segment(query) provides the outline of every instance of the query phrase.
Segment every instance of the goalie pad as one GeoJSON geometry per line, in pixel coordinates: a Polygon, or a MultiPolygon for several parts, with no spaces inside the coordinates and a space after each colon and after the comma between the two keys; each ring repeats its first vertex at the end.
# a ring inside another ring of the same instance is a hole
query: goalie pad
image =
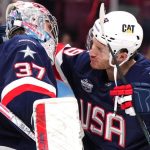
{"type": "Polygon", "coordinates": [[[65,97],[61,98],[55,98],[43,99],[35,101],[33,107],[33,113],[35,132],[35,136],[36,140],[37,150],[82,150],[83,148],[82,142],[83,134],[83,130],[82,130],[79,118],[79,113],[77,101],[74,97],[65,97]]]}
{"type": "Polygon", "coordinates": [[[0,150],[15,150],[15,149],[3,146],[0,146],[0,150]]]}

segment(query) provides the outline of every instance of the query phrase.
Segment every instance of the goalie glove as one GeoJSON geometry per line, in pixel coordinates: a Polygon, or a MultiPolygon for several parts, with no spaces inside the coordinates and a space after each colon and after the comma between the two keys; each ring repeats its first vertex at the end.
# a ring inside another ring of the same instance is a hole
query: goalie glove
{"type": "Polygon", "coordinates": [[[115,102],[114,111],[116,111],[117,107],[116,105],[119,104],[121,109],[126,111],[125,112],[125,113],[131,116],[135,116],[136,115],[135,111],[133,107],[132,99],[133,89],[131,85],[132,84],[126,84],[128,85],[123,85],[114,87],[114,89],[110,91],[110,95],[113,96],[115,96],[115,102]]]}
{"type": "Polygon", "coordinates": [[[77,100],[73,97],[65,97],[61,98],[51,98],[38,100],[34,102],[33,110],[33,114],[35,131],[35,136],[36,140],[37,150],[82,150],[83,147],[82,142],[83,134],[84,136],[83,131],[80,124],[78,107],[77,100]]]}

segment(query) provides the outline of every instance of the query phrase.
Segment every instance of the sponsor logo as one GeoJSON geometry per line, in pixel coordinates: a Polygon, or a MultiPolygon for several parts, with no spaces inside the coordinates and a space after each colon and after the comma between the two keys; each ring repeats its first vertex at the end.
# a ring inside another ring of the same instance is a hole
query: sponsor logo
{"type": "Polygon", "coordinates": [[[104,18],[104,23],[109,22],[108,18],[104,18]]]}
{"type": "Polygon", "coordinates": [[[135,25],[131,25],[123,24],[122,27],[122,32],[129,33],[134,33],[134,31],[135,25]]]}
{"type": "Polygon", "coordinates": [[[85,92],[91,93],[93,88],[93,84],[91,83],[92,82],[87,79],[82,79],[81,81],[81,85],[84,91],[87,91],[85,92]]]}

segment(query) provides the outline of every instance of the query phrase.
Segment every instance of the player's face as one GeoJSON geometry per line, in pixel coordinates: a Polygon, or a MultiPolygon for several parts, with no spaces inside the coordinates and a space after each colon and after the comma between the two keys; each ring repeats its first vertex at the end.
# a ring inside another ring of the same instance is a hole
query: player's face
{"type": "Polygon", "coordinates": [[[109,51],[108,47],[104,45],[98,41],[94,38],[93,40],[93,44],[91,49],[89,53],[91,62],[90,64],[93,69],[108,69],[110,67],[109,64],[109,51]]]}
{"type": "Polygon", "coordinates": [[[44,26],[45,31],[49,33],[51,33],[52,29],[51,24],[48,20],[46,20],[44,26]]]}

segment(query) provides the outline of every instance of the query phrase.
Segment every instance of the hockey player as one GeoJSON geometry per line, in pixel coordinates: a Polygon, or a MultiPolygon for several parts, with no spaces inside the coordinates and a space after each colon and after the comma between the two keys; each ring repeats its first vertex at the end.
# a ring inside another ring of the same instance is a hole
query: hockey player
{"type": "MultiPolygon", "coordinates": [[[[53,54],[45,51],[44,47],[47,43],[51,43],[50,51],[53,52],[55,49],[55,45],[57,42],[57,23],[55,19],[49,12],[46,8],[39,4],[19,1],[8,5],[6,12],[6,34],[9,39],[1,45],[0,54],[0,72],[1,84],[0,88],[1,98],[1,103],[6,106],[18,117],[33,131],[33,121],[32,117],[33,109],[33,102],[38,99],[45,98],[52,98],[56,97],[56,82],[53,73],[50,61],[53,59],[49,54],[53,54]],[[50,31],[51,29],[51,34],[48,34],[45,24],[49,24],[50,31]]],[[[32,149],[32,150],[36,149],[36,145],[34,141],[16,129],[9,120],[0,113],[0,145],[10,147],[19,150],[32,149]]]]}
{"type": "Polygon", "coordinates": [[[87,51],[81,49],[69,47],[69,45],[63,46],[61,45],[57,48],[55,62],[57,72],[62,80],[69,83],[73,90],[75,95],[78,100],[80,108],[80,117],[83,128],[85,132],[84,145],[85,150],[149,150],[149,146],[137,119],[136,116],[136,112],[138,112],[146,124],[148,131],[150,130],[150,98],[149,94],[150,82],[150,61],[146,59],[141,55],[137,53],[137,50],[141,45],[143,37],[143,30],[133,15],[124,11],[114,11],[106,14],[104,21],[104,32],[99,18],[95,23],[92,29],[93,41],[91,49],[87,51]],[[120,67],[122,74],[129,84],[125,86],[117,71],[115,63],[107,45],[109,43],[113,53],[120,67]],[[114,87],[118,85],[115,89],[114,87]]]}

